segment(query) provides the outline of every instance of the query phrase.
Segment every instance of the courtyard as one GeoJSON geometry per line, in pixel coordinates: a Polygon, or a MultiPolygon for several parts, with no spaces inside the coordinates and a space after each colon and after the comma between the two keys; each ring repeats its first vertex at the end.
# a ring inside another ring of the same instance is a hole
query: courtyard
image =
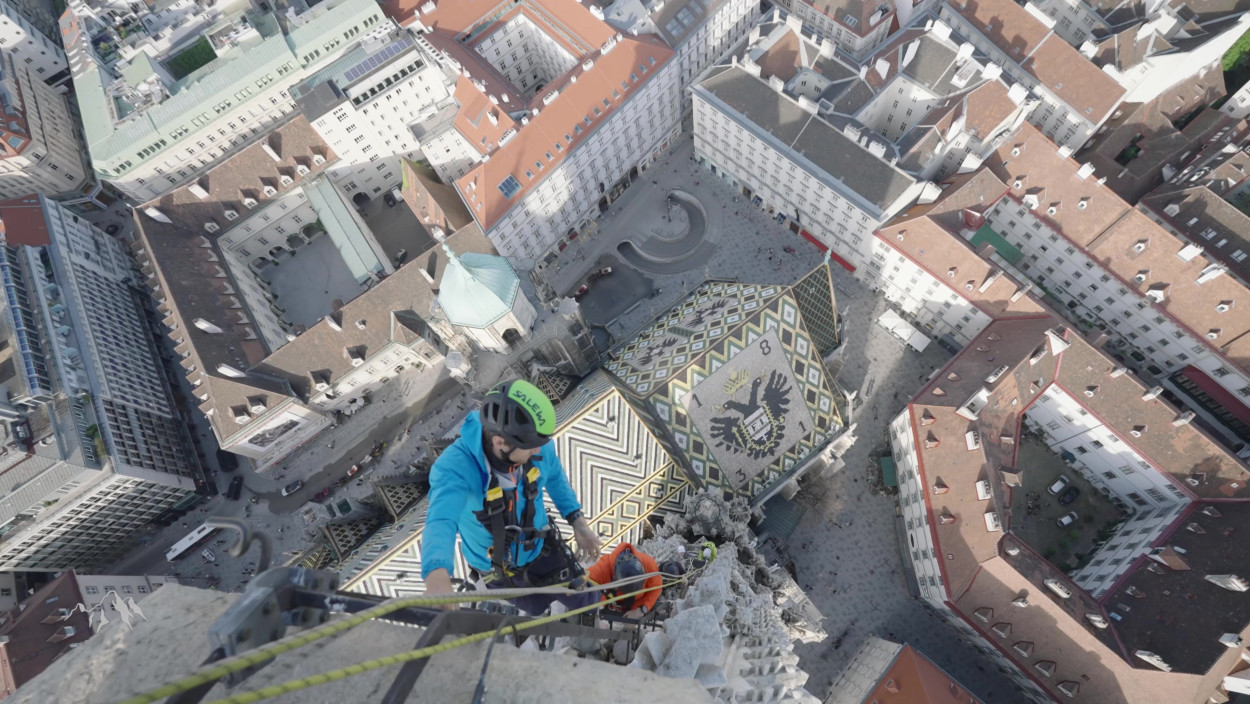
{"type": "Polygon", "coordinates": [[[420,222],[410,207],[403,203],[392,206],[386,204],[383,197],[379,196],[368,202],[360,212],[374,238],[384,251],[390,263],[395,266],[399,254],[404,251],[406,257],[414,257],[426,251],[435,244],[435,240],[420,222]]]}
{"type": "Polygon", "coordinates": [[[1098,491],[1061,457],[1055,453],[1034,433],[1025,431],[1018,449],[1017,466],[1023,468],[1022,487],[1012,493],[1011,531],[1046,559],[1062,570],[1070,571],[1085,564],[1101,531],[1122,519],[1122,512],[1098,491]],[[1046,489],[1062,475],[1070,480],[1069,486],[1078,488],[1081,494],[1070,505],[1060,505],[1057,496],[1051,495],[1046,489]],[[1076,512],[1078,519],[1071,525],[1065,527],[1057,525],[1057,519],[1071,511],[1076,512]]]}
{"type": "Polygon", "coordinates": [[[309,243],[282,257],[279,264],[266,268],[265,276],[277,297],[277,305],[284,310],[282,317],[294,325],[310,327],[333,309],[335,299],[348,302],[365,290],[352,276],[330,237],[322,231],[309,243]]]}

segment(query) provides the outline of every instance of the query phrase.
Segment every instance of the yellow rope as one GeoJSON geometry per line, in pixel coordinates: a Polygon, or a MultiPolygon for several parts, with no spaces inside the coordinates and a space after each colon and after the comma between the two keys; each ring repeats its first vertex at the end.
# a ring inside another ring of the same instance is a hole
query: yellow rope
{"type": "MultiPolygon", "coordinates": [[[[350,676],[385,667],[432,656],[491,638],[495,635],[495,631],[487,631],[440,644],[428,646],[421,649],[374,659],[342,668],[227,697],[208,704],[249,704],[280,695],[301,690],[313,686],[343,679],[350,676]]],[[[624,594],[567,612],[548,616],[506,627],[506,631],[520,631],[554,622],[598,608],[603,605],[634,596],[658,588],[651,587],[624,594]]]]}
{"type": "MultiPolygon", "coordinates": [[[[566,588],[552,587],[535,589],[505,589],[468,592],[439,596],[418,596],[392,599],[348,617],[287,637],[254,650],[222,660],[181,679],[124,700],[118,704],[148,704],[218,680],[234,672],[264,663],[277,656],[324,638],[341,633],[365,622],[405,608],[507,599],[540,593],[571,594],[579,592],[566,588]]],[[[577,610],[518,625],[518,629],[531,628],[625,598],[656,589],[651,587],[605,600],[577,610]]],[[[660,573],[649,573],[632,578],[590,587],[583,591],[599,591],[646,579],[660,573]]],[[[302,682],[340,673],[335,679],[366,671],[358,665],[298,681],[302,682]]],[[[442,645],[393,656],[398,662],[419,658],[412,653],[425,652],[427,656],[443,650],[430,650],[442,645]]],[[[479,635],[472,640],[461,639],[456,647],[485,639],[479,635]]],[[[692,573],[661,587],[665,587],[687,580],[692,573]]],[[[299,688],[330,681],[324,680],[303,684],[299,688]]],[[[386,662],[366,669],[375,669],[394,663],[386,662]]],[[[223,702],[237,701],[232,697],[223,702]]],[[[280,691],[265,696],[276,696],[280,691]]]]}

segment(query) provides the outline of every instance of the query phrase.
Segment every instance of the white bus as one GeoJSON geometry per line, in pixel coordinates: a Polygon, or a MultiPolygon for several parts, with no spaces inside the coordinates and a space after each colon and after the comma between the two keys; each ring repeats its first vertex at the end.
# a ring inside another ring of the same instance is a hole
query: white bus
{"type": "Polygon", "coordinates": [[[172,562],[182,557],[187,554],[199,545],[205,542],[220,530],[212,527],[206,523],[193,530],[187,535],[176,543],[167,551],[166,556],[168,561],[172,562]]]}

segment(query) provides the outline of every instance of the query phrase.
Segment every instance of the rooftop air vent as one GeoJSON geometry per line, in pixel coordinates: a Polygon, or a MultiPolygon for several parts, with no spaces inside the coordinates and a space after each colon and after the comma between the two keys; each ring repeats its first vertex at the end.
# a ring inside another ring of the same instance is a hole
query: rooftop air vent
{"type": "Polygon", "coordinates": [[[1145,393],[1142,397],[1142,401],[1149,401],[1154,399],[1158,397],[1163,391],[1163,387],[1159,386],[1154,386],[1145,393]]]}
{"type": "Polygon", "coordinates": [[[1221,302],[1215,306],[1215,310],[1220,313],[1225,313],[1230,311],[1234,301],[1228,300],[1221,302]]]}
{"type": "Polygon", "coordinates": [[[1140,253],[1145,251],[1149,243],[1148,239],[1143,239],[1136,242],[1133,246],[1133,251],[1140,253]]]}
{"type": "Polygon", "coordinates": [[[984,520],[987,531],[992,532],[998,532],[1002,530],[1001,521],[996,511],[989,511],[984,514],[984,520]]]}
{"type": "Polygon", "coordinates": [[[1215,340],[1218,339],[1221,333],[1222,329],[1217,328],[1213,328],[1206,333],[1206,337],[1211,340],[1215,340]]]}
{"type": "Polygon", "coordinates": [[[1055,579],[1052,578],[1044,580],[1044,585],[1055,594],[1062,598],[1066,599],[1071,597],[1071,591],[1066,585],[1055,579]]]}

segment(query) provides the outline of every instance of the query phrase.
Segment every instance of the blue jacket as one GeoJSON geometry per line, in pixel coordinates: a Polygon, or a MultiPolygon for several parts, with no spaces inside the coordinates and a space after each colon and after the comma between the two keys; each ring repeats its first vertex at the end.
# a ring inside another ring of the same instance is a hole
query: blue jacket
{"type": "MultiPolygon", "coordinates": [[[[489,572],[492,568],[487,552],[494,542],[490,533],[474,514],[482,508],[491,472],[482,445],[482,429],[478,412],[471,412],[461,427],[460,437],[440,455],[431,469],[429,502],[421,546],[422,578],[437,568],[446,569],[449,575],[454,574],[454,549],[457,532],[461,536],[463,554],[469,565],[480,572],[489,572]]],[[[544,488],[562,517],[581,507],[550,441],[534,464],[540,471],[538,486],[540,498],[544,488]]],[[[514,544],[509,560],[513,565],[522,566],[532,561],[541,549],[542,541],[538,539],[533,550],[524,550],[521,543],[514,544]]],[[[548,524],[544,506],[535,509],[534,528],[542,528],[548,524]]],[[[514,523],[519,526],[526,501],[518,490],[514,523]]]]}

